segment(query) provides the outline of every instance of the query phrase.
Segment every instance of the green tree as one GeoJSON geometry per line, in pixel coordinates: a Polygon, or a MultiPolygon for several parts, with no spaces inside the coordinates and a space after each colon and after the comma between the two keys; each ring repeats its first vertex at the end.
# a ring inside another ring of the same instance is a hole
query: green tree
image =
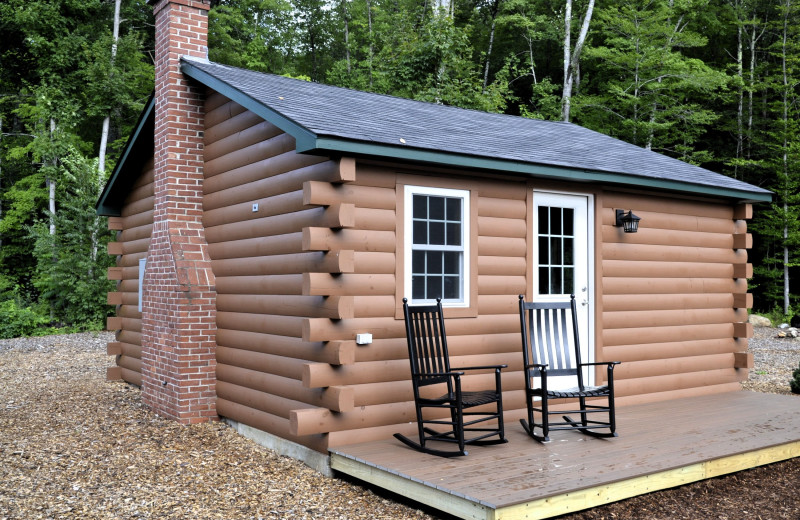
{"type": "Polygon", "coordinates": [[[753,226],[767,252],[761,265],[756,269],[757,279],[766,300],[773,303],[788,315],[797,296],[791,295],[791,278],[800,266],[800,176],[800,10],[793,0],[779,0],[776,6],[776,17],[772,25],[773,41],[768,50],[773,65],[770,75],[765,79],[769,95],[768,111],[772,116],[767,130],[764,134],[767,138],[763,144],[768,152],[765,162],[765,170],[769,176],[768,185],[775,193],[775,199],[769,211],[761,212],[753,226]]]}
{"type": "Polygon", "coordinates": [[[631,3],[607,6],[599,10],[598,18],[600,34],[598,44],[585,50],[586,57],[596,62],[597,72],[593,80],[595,93],[583,95],[578,102],[581,123],[645,148],[661,151],[694,163],[702,163],[711,159],[711,155],[696,144],[718,117],[709,103],[726,86],[727,78],[724,73],[714,70],[699,59],[688,56],[689,51],[706,45],[708,40],[690,27],[694,14],[706,6],[704,0],[689,0],[680,3],[664,0],[638,0],[631,3]]]}
{"type": "Polygon", "coordinates": [[[209,58],[214,61],[248,69],[278,74],[294,73],[294,58],[299,44],[297,28],[293,15],[291,2],[287,0],[223,0],[209,12],[209,58]]]}
{"type": "Polygon", "coordinates": [[[47,303],[53,318],[61,325],[77,326],[82,329],[101,329],[108,312],[108,307],[105,302],[107,292],[112,289],[111,282],[106,279],[106,270],[113,262],[110,256],[96,253],[95,236],[104,246],[112,236],[96,216],[94,208],[98,186],[97,163],[87,159],[79,152],[73,149],[60,161],[61,181],[58,186],[60,206],[57,214],[51,216],[56,221],[55,234],[50,233],[47,225],[41,220],[29,228],[32,236],[35,240],[35,256],[37,261],[33,283],[39,292],[42,303],[47,303]]]}

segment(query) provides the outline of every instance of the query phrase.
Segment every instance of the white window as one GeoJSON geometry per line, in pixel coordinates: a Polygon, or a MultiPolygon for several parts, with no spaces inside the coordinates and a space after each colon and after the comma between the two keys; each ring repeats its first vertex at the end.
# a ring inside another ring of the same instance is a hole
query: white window
{"type": "Polygon", "coordinates": [[[469,241],[469,191],[461,190],[406,186],[405,193],[405,292],[413,303],[430,303],[441,297],[443,304],[455,307],[468,307],[469,283],[468,263],[469,241]]]}

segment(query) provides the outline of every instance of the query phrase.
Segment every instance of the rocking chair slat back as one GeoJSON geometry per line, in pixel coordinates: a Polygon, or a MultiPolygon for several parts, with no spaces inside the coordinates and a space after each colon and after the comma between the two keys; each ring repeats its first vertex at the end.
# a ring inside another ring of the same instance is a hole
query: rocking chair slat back
{"type": "Polygon", "coordinates": [[[409,353],[411,357],[412,376],[418,386],[425,386],[449,381],[449,377],[440,375],[451,371],[450,367],[443,319],[437,305],[426,305],[424,306],[405,307],[406,317],[406,333],[409,343],[409,353]]]}
{"type": "MultiPolygon", "coordinates": [[[[523,352],[525,365],[540,364],[548,365],[548,373],[553,376],[569,375],[578,377],[580,387],[583,387],[582,374],[578,367],[581,362],[580,353],[579,337],[577,331],[577,324],[573,318],[575,314],[575,302],[573,300],[566,302],[524,302],[524,316],[521,324],[526,342],[523,352]]],[[[537,368],[532,370],[532,375],[538,377],[541,371],[537,368]]]]}

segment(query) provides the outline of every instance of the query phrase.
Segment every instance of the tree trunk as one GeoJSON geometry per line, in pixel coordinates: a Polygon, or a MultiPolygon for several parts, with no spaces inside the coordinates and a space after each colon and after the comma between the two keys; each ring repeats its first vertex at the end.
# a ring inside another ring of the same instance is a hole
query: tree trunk
{"type": "MultiPolygon", "coordinates": [[[[45,181],[47,182],[49,202],[48,207],[50,213],[49,222],[49,232],[51,236],[54,236],[56,231],[55,218],[56,211],[55,190],[56,183],[55,179],[50,178],[45,181]]],[[[56,129],[56,125],[55,120],[51,118],[50,121],[50,136],[52,142],[56,129]]],[[[52,161],[52,166],[55,168],[57,164],[57,159],[54,154],[52,161]]]]}
{"type": "Polygon", "coordinates": [[[348,75],[351,73],[351,61],[349,41],[349,13],[347,9],[347,0],[343,0],[341,5],[342,7],[342,13],[344,21],[344,28],[345,48],[347,69],[348,75]]]}
{"type": "MultiPolygon", "coordinates": [[[[2,116],[0,116],[0,193],[2,193],[2,162],[3,152],[2,148],[3,130],[3,123],[2,116]]],[[[0,220],[2,220],[2,200],[0,197],[0,220]]],[[[2,248],[2,235],[0,235],[0,248],[2,248]]]]}
{"type": "Polygon", "coordinates": [[[374,53],[373,36],[373,32],[371,12],[371,5],[370,0],[366,0],[366,6],[368,22],[369,51],[368,63],[369,71],[369,86],[371,90],[373,86],[373,61],[374,53]]]}
{"type": "Polygon", "coordinates": [[[500,0],[495,0],[492,7],[491,14],[491,22],[489,39],[485,63],[484,70],[483,86],[482,91],[485,94],[488,83],[488,79],[489,71],[494,39],[496,23],[496,17],[499,10],[500,0]]]}
{"type": "Polygon", "coordinates": [[[566,122],[570,122],[570,117],[571,101],[573,86],[576,80],[580,57],[588,31],[594,7],[594,0],[589,0],[589,2],[574,49],[571,49],[571,32],[572,0],[567,0],[565,12],[564,64],[564,82],[562,98],[562,120],[566,122]]]}
{"type": "MultiPolygon", "coordinates": [[[[744,91],[743,86],[744,82],[743,67],[743,28],[740,22],[737,26],[737,52],[736,57],[737,75],[740,80],[740,85],[738,88],[737,123],[737,132],[735,157],[737,160],[734,166],[734,178],[739,178],[738,171],[738,160],[743,156],[744,140],[744,130],[743,111],[744,91]]],[[[738,0],[735,5],[738,7],[742,6],[738,0]]],[[[737,12],[741,11],[737,8],[737,12]]]]}
{"type": "MultiPolygon", "coordinates": [[[[789,91],[790,87],[787,69],[787,56],[788,20],[791,7],[791,0],[786,0],[783,24],[781,65],[783,85],[782,94],[783,111],[782,115],[783,133],[783,173],[784,178],[783,201],[784,220],[788,219],[788,199],[791,195],[788,190],[790,172],[788,159],[789,139],[789,91]]],[[[788,315],[790,307],[789,251],[788,242],[789,234],[788,223],[784,223],[783,232],[783,277],[784,315],[788,315]]]]}
{"type": "MultiPolygon", "coordinates": [[[[98,184],[99,190],[102,190],[103,184],[105,180],[105,170],[106,154],[110,123],[110,114],[107,114],[103,121],[101,134],[101,138],[99,152],[99,160],[98,165],[100,180],[98,184]]],[[[113,26],[113,40],[111,50],[111,67],[113,68],[114,63],[117,52],[120,18],[120,8],[121,0],[115,0],[115,8],[113,26]]],[[[110,73],[113,73],[113,69],[110,73]]]]}
{"type": "Polygon", "coordinates": [[[750,58],[749,69],[748,92],[748,113],[746,131],[748,138],[746,142],[746,150],[745,154],[748,159],[751,157],[751,152],[754,106],[755,77],[756,63],[756,45],[766,30],[766,26],[763,27],[760,33],[756,36],[757,28],[755,21],[752,25],[752,31],[749,35],[749,46],[750,58]]]}

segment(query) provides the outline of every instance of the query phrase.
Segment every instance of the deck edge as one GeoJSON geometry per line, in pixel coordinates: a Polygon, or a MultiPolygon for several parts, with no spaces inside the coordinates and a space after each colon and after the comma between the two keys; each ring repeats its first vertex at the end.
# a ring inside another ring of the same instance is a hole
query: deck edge
{"type": "Polygon", "coordinates": [[[456,494],[438,487],[436,485],[396,473],[354,457],[331,451],[330,456],[331,469],[341,472],[376,486],[406,497],[413,501],[418,502],[463,519],[476,520],[495,520],[495,508],[476,499],[456,494]]]}
{"type": "Polygon", "coordinates": [[[498,509],[492,520],[507,520],[524,519],[529,520],[544,519],[575,512],[619,501],[656,491],[672,488],[785,460],[800,457],[800,441],[792,442],[710,460],[638,477],[539,499],[498,509]]]}

